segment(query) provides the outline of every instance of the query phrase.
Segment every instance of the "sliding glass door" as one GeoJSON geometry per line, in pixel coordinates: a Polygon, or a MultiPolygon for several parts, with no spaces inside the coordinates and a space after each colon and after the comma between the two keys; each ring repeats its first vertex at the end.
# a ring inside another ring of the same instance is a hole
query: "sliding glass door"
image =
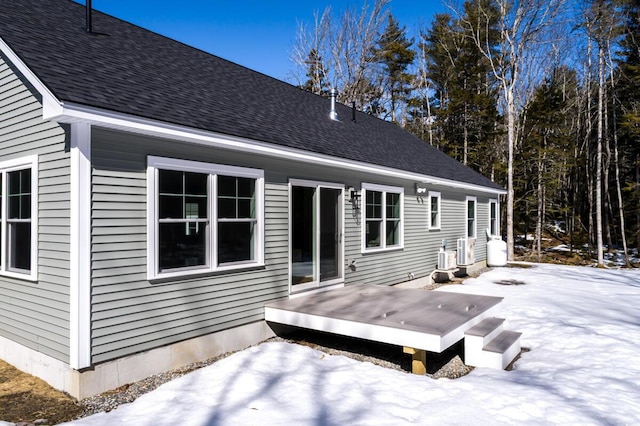
{"type": "Polygon", "coordinates": [[[296,291],[339,282],[342,278],[342,267],[343,259],[342,240],[343,220],[342,216],[343,206],[343,191],[342,187],[303,181],[293,181],[291,185],[290,219],[291,223],[290,245],[291,249],[291,279],[292,291],[296,291]]]}

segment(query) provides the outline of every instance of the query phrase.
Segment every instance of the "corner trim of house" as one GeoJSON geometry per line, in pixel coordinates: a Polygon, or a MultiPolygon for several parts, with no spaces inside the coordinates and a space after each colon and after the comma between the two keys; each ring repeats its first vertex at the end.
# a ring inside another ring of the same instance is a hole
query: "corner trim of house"
{"type": "Polygon", "coordinates": [[[91,126],[86,123],[73,123],[71,127],[70,172],[70,317],[70,367],[74,369],[88,368],[91,364],[91,266],[91,126]]]}

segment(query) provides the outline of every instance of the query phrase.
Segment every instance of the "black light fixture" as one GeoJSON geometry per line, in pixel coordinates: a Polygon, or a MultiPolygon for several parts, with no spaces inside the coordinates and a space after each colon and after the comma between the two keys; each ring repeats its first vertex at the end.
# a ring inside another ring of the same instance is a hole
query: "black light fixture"
{"type": "Polygon", "coordinates": [[[351,187],[349,189],[350,200],[349,200],[352,204],[353,209],[357,210],[360,209],[360,203],[361,195],[355,188],[351,187]]]}

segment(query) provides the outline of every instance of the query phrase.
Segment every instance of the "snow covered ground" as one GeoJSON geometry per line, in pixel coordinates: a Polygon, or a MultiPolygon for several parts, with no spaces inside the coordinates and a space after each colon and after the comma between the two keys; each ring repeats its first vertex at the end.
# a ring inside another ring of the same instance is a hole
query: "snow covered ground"
{"type": "Polygon", "coordinates": [[[522,345],[529,349],[509,372],[478,368],[465,377],[455,380],[435,380],[391,370],[339,356],[329,356],[308,347],[283,343],[267,343],[243,351],[166,384],[133,402],[108,413],[99,414],[71,423],[75,425],[335,425],[552,424],[609,425],[640,424],[640,270],[608,270],[550,265],[537,265],[531,269],[499,268],[466,281],[464,286],[447,286],[439,290],[504,297],[502,315],[507,319],[506,328],[523,332],[522,345]]]}

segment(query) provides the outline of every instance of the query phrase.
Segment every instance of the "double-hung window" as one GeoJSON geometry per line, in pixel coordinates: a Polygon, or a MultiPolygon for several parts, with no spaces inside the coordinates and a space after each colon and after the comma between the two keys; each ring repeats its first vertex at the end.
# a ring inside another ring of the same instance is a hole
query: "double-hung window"
{"type": "Polygon", "coordinates": [[[434,230],[440,229],[441,225],[441,196],[440,192],[434,192],[430,191],[428,195],[428,213],[429,229],[434,230]]]}
{"type": "Polygon", "coordinates": [[[491,235],[499,235],[499,214],[498,203],[496,199],[490,199],[489,202],[489,230],[491,235]]]}
{"type": "Polygon", "coordinates": [[[148,239],[148,275],[150,279],[202,273],[246,267],[263,263],[263,211],[262,207],[264,179],[263,170],[252,169],[149,156],[148,161],[148,204],[149,208],[148,239]]]}
{"type": "Polygon", "coordinates": [[[38,178],[37,157],[29,157],[0,163],[0,183],[1,203],[0,214],[1,218],[0,235],[0,273],[4,275],[35,280],[37,279],[37,253],[36,246],[37,224],[37,184],[38,178]]]}
{"type": "Polygon", "coordinates": [[[403,188],[369,184],[362,184],[364,195],[364,215],[362,235],[362,251],[372,251],[399,248],[403,247],[403,188]]]}
{"type": "Polygon", "coordinates": [[[477,214],[476,207],[477,201],[476,197],[467,196],[466,201],[466,234],[467,238],[476,238],[477,232],[476,233],[477,219],[477,214]]]}

